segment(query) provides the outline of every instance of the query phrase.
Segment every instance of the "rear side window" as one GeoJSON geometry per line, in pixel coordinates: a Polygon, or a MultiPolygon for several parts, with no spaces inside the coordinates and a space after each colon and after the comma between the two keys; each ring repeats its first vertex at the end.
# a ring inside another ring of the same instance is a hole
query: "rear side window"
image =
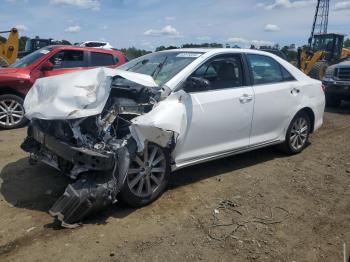
{"type": "Polygon", "coordinates": [[[108,66],[117,64],[117,63],[114,58],[113,55],[109,54],[95,52],[91,52],[91,66],[108,66]]]}
{"type": "Polygon", "coordinates": [[[294,77],[282,66],[278,62],[272,58],[267,56],[251,54],[247,55],[249,61],[249,65],[252,72],[253,79],[255,85],[264,84],[275,83],[287,81],[293,81],[294,77]]]}
{"type": "Polygon", "coordinates": [[[284,81],[294,81],[295,79],[282,65],[281,67],[282,73],[284,81]]]}
{"type": "Polygon", "coordinates": [[[50,62],[54,65],[54,69],[74,68],[79,67],[86,67],[87,65],[86,61],[84,58],[84,53],[83,51],[71,50],[63,50],[65,51],[61,51],[49,59],[50,62]]]}

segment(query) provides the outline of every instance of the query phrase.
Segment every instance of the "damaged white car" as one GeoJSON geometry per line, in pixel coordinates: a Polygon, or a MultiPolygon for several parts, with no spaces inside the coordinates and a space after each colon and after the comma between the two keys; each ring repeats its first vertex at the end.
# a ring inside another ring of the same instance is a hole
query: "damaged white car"
{"type": "Polygon", "coordinates": [[[22,146],[25,151],[30,152],[31,162],[42,161],[57,169],[62,173],[78,180],[71,184],[50,210],[51,214],[58,217],[67,227],[81,220],[93,211],[100,209],[120,199],[132,206],[143,206],[155,200],[166,188],[170,172],[183,167],[271,145],[279,144],[288,154],[300,153],[307,146],[308,136],[322,125],[325,101],[321,82],[313,80],[285,61],[271,54],[254,50],[230,49],[178,49],[150,54],[134,60],[117,69],[102,68],[58,76],[39,79],[27,95],[24,105],[30,123],[27,137],[22,146]]]}

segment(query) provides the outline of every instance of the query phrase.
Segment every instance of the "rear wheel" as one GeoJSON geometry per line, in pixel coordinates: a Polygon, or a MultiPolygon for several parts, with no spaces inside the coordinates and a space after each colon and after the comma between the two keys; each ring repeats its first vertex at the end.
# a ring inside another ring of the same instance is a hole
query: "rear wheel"
{"type": "Polygon", "coordinates": [[[312,69],[311,70],[309,75],[313,78],[318,80],[322,80],[325,75],[326,70],[328,67],[329,66],[327,62],[316,62],[312,69]]]}
{"type": "Polygon", "coordinates": [[[138,154],[133,161],[131,161],[126,180],[120,193],[122,200],[129,205],[135,207],[144,206],[152,202],[160,196],[164,191],[167,185],[170,172],[170,166],[169,155],[167,150],[153,143],[149,143],[145,145],[145,149],[142,154],[138,154]]]}
{"type": "Polygon", "coordinates": [[[294,117],[289,126],[287,132],[285,141],[281,146],[282,149],[285,153],[290,154],[297,154],[301,152],[306,147],[308,140],[311,128],[311,123],[310,119],[306,113],[304,112],[300,112],[294,117]]]}
{"type": "Polygon", "coordinates": [[[339,97],[332,95],[326,95],[326,106],[331,107],[339,107],[341,103],[341,99],[339,97]]]}
{"type": "Polygon", "coordinates": [[[1,95],[0,98],[0,128],[5,129],[12,129],[20,127],[26,124],[27,120],[24,116],[25,113],[23,105],[23,100],[21,97],[14,95],[1,95]]]}

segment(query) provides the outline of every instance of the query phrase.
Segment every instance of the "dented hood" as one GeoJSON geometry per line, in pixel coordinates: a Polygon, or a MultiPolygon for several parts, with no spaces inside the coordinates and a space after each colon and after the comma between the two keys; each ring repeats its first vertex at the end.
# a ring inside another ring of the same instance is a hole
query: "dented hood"
{"type": "Polygon", "coordinates": [[[51,120],[58,119],[72,119],[96,115],[101,113],[109,96],[111,86],[112,78],[118,76],[147,87],[157,87],[157,85],[152,77],[147,75],[125,71],[117,69],[103,68],[95,68],[97,69],[86,70],[73,73],[50,77],[38,79],[28,93],[24,102],[24,106],[26,113],[26,117],[29,119],[35,118],[51,120]]]}

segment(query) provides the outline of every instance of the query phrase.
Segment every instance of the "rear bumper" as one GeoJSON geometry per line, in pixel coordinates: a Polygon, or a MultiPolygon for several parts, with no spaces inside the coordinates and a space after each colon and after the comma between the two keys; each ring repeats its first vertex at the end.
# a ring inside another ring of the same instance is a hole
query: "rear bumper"
{"type": "Polygon", "coordinates": [[[33,139],[48,150],[55,155],[72,163],[79,166],[83,166],[90,170],[109,170],[113,169],[115,160],[113,154],[105,154],[101,153],[85,148],[79,147],[75,147],[68,144],[60,141],[56,138],[45,133],[37,126],[31,126],[31,135],[33,139]]]}

